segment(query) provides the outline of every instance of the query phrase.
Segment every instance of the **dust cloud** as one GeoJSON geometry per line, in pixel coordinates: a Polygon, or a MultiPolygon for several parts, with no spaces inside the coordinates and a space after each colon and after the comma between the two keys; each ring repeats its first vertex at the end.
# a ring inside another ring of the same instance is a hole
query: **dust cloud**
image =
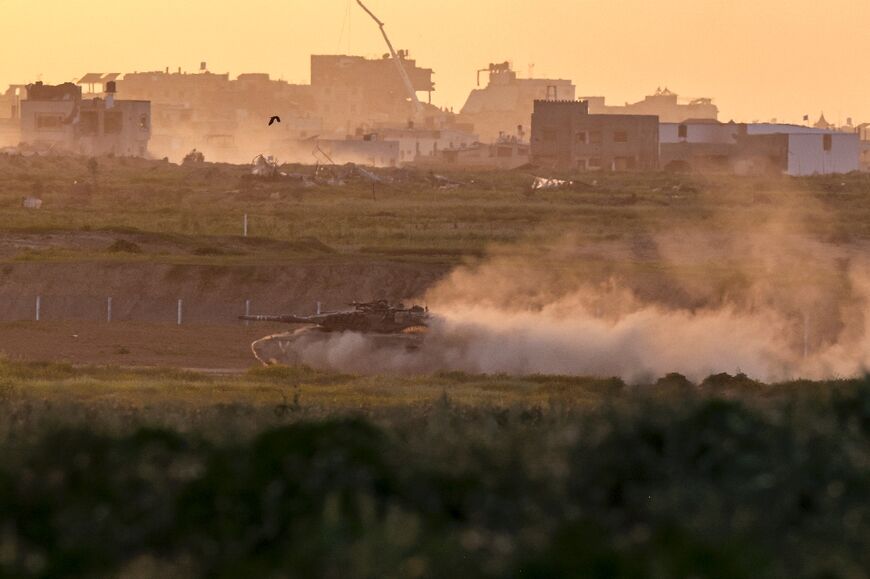
{"type": "Polygon", "coordinates": [[[779,199],[745,211],[711,216],[705,223],[664,234],[642,234],[642,228],[626,241],[593,243],[568,233],[555,243],[495,248],[485,260],[457,268],[422,298],[437,316],[421,350],[411,352],[379,348],[361,335],[338,335],[301,353],[302,362],[357,372],[423,372],[457,370],[474,373],[545,374],[617,376],[636,384],[676,371],[696,381],[717,372],[742,373],[763,381],[849,377],[863,374],[870,364],[870,269],[866,249],[838,239],[823,206],[807,194],[783,192],[779,199]]]}

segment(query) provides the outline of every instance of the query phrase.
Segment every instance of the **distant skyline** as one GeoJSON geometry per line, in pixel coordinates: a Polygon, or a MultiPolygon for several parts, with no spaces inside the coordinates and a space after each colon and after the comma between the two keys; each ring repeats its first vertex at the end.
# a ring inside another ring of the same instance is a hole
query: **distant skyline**
{"type": "MultiPolygon", "coordinates": [[[[814,123],[822,110],[830,122],[870,122],[870,83],[866,71],[866,27],[870,19],[870,3],[865,0],[599,0],[439,0],[364,0],[385,24],[395,48],[407,48],[420,65],[436,70],[433,104],[460,109],[475,83],[476,69],[509,59],[522,77],[534,63],[534,76],[573,79],[579,96],[605,95],[611,105],[637,100],[663,86],[687,98],[712,97],[720,109],[720,120],[800,122],[806,113],[814,123]]],[[[0,0],[0,87],[39,80],[54,83],[72,80],[88,72],[125,72],[181,68],[196,73],[200,61],[207,61],[211,72],[266,72],[294,83],[309,82],[309,55],[345,53],[377,57],[387,50],[376,27],[353,0],[205,0],[120,2],[113,0],[0,0]]]]}

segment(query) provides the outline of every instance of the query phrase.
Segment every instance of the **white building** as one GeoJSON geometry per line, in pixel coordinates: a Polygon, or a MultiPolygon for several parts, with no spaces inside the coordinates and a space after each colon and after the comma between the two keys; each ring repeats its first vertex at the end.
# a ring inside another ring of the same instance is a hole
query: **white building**
{"type": "Polygon", "coordinates": [[[765,123],[721,123],[706,118],[676,123],[660,123],[660,154],[662,168],[715,169],[740,173],[781,173],[795,176],[846,173],[858,170],[860,165],[860,142],[858,134],[787,124],[765,123]]]}
{"type": "Polygon", "coordinates": [[[847,173],[860,170],[860,140],[858,134],[819,129],[795,125],[761,123],[747,125],[744,140],[749,150],[756,150],[759,145],[770,154],[777,155],[776,161],[786,174],[794,176],[803,176],[847,173]]]}
{"type": "Polygon", "coordinates": [[[407,128],[403,129],[389,128],[376,129],[377,140],[398,142],[400,163],[410,163],[422,160],[427,157],[433,157],[446,150],[459,150],[467,148],[475,144],[478,140],[477,135],[450,128],[442,129],[425,129],[407,128]]]}

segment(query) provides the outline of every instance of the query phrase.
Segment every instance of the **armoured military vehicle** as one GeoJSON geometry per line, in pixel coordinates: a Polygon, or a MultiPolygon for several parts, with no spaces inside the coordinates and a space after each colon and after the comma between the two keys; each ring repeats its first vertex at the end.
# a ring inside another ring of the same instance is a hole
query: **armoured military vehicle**
{"type": "Polygon", "coordinates": [[[325,342],[341,333],[354,333],[364,335],[377,349],[394,349],[398,351],[413,351],[421,345],[423,337],[428,330],[430,317],[427,308],[417,305],[406,308],[402,303],[391,305],[386,299],[372,302],[352,302],[347,310],[319,313],[310,316],[288,315],[243,315],[239,319],[251,322],[263,322],[280,323],[307,326],[294,331],[268,336],[254,342],[251,347],[255,357],[264,364],[293,364],[301,362],[300,353],[313,345],[325,342]]]}

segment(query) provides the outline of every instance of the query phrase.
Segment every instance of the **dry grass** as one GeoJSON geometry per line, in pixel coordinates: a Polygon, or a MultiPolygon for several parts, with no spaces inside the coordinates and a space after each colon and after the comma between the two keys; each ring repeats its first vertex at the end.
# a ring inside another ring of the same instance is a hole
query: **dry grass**
{"type": "MultiPolygon", "coordinates": [[[[679,228],[707,228],[714,213],[748,229],[764,221],[767,212],[781,198],[810,197],[831,209],[834,220],[816,224],[818,235],[839,240],[866,239],[870,234],[870,177],[863,175],[802,179],[762,179],[666,175],[579,175],[577,185],[566,190],[526,194],[532,173],[515,172],[450,175],[465,185],[447,191],[431,187],[424,173],[383,173],[395,182],[376,185],[374,197],[369,182],[351,180],[344,186],[303,187],[298,181],[255,181],[246,177],[247,167],[224,165],[182,167],[160,162],[124,159],[102,159],[95,184],[83,158],[32,158],[0,156],[0,205],[5,215],[3,230],[35,233],[65,231],[110,231],[159,235],[185,247],[191,258],[218,260],[322,256],[315,246],[298,241],[314,240],[343,254],[384,254],[407,259],[448,258],[479,253],[493,243],[510,243],[522,239],[549,239],[569,231],[588,241],[614,240],[679,228]],[[268,245],[225,249],[226,239],[242,233],[242,215],[249,213],[250,234],[259,238],[297,243],[296,247],[268,245]],[[39,211],[21,209],[21,197],[36,193],[46,201],[39,211]]],[[[22,259],[77,259],[85,255],[73,251],[24,255],[22,259]]],[[[290,172],[312,172],[310,167],[285,167],[290,172]]]]}

